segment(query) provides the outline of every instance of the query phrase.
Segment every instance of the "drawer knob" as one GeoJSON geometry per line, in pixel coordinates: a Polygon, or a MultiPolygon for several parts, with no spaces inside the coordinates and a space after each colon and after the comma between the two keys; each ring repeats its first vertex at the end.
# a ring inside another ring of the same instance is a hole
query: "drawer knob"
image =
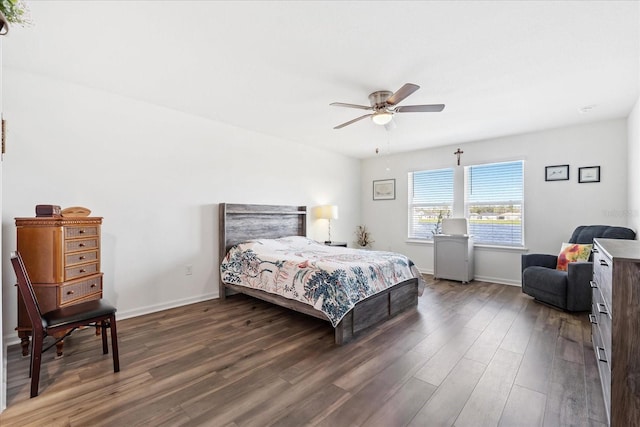
{"type": "Polygon", "coordinates": [[[95,288],[97,285],[94,283],[90,285],[91,288],[95,288]]]}
{"type": "Polygon", "coordinates": [[[79,246],[80,247],[85,247],[85,244],[84,243],[80,243],[79,246]]]}
{"type": "Polygon", "coordinates": [[[607,262],[604,260],[600,260],[600,265],[606,267],[608,267],[609,266],[607,262]]]}
{"type": "Polygon", "coordinates": [[[84,229],[80,229],[79,232],[79,234],[84,234],[85,232],[85,230],[84,229]]]}
{"type": "Polygon", "coordinates": [[[597,357],[599,361],[603,362],[608,363],[608,361],[606,357],[605,349],[599,346],[597,346],[596,349],[597,357]]]}
{"type": "Polygon", "coordinates": [[[79,260],[83,260],[87,257],[84,256],[81,256],[80,255],[79,260]]]}
{"type": "Polygon", "coordinates": [[[73,290],[69,290],[68,292],[67,290],[67,295],[73,295],[74,293],[74,291],[73,290]]]}
{"type": "Polygon", "coordinates": [[[598,313],[603,314],[608,314],[608,313],[607,309],[605,305],[601,303],[598,303],[597,305],[598,313]]]}

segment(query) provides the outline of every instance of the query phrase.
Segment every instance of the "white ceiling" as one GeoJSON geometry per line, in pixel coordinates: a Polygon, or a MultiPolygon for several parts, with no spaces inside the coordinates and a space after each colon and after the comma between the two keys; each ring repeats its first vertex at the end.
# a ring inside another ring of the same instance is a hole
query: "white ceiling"
{"type": "Polygon", "coordinates": [[[509,1],[387,2],[381,1],[329,2],[101,1],[28,2],[35,25],[30,28],[13,28],[3,43],[3,65],[115,93],[299,143],[307,144],[357,157],[372,157],[376,147],[393,152],[452,144],[612,118],[626,117],[638,98],[640,69],[640,3],[636,1],[509,1]],[[399,105],[446,103],[442,113],[408,113],[395,115],[396,128],[390,132],[366,119],[337,131],[332,127],[365,113],[360,110],[328,106],[332,101],[368,105],[368,94],[377,90],[396,90],[408,81],[422,87],[399,105]],[[580,113],[580,107],[596,105],[589,113],[580,113]]]}

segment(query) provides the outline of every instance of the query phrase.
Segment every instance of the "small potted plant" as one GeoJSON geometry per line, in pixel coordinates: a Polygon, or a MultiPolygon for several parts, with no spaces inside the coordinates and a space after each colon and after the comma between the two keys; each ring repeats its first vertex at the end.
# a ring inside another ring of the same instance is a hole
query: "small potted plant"
{"type": "Polygon", "coordinates": [[[371,237],[371,233],[366,229],[366,226],[358,226],[355,233],[357,238],[356,243],[361,247],[366,248],[370,248],[374,241],[371,237]]]}
{"type": "Polygon", "coordinates": [[[23,0],[0,0],[0,35],[7,35],[9,28],[9,23],[25,26],[31,24],[30,12],[26,4],[23,0]]]}
{"type": "MultiPolygon", "coordinates": [[[[444,217],[443,215],[443,211],[439,211],[438,217],[433,229],[432,234],[434,236],[442,233],[442,222],[444,217]]],[[[446,218],[449,218],[449,211],[447,211],[446,214],[446,218]]]]}

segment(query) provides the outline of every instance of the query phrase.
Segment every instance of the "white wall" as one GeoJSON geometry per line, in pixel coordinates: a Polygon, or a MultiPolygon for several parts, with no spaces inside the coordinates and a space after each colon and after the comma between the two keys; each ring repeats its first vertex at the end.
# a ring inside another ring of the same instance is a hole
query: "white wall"
{"type": "MultiPolygon", "coordinates": [[[[221,202],[308,205],[334,203],[340,207],[340,218],[332,222],[332,238],[346,241],[359,221],[360,164],[358,160],[292,143],[93,89],[4,67],[4,105],[10,131],[4,165],[3,254],[15,249],[16,236],[13,217],[33,216],[35,204],[88,207],[94,216],[104,217],[102,232],[102,270],[105,274],[104,296],[118,307],[120,318],[218,296],[217,204],[221,202]],[[186,264],[193,265],[193,275],[185,276],[186,264]]],[[[16,296],[13,273],[5,255],[3,281],[3,316],[5,344],[16,341],[16,296]]],[[[327,221],[309,218],[308,236],[320,240],[326,240],[327,221]]]]}
{"type": "Polygon", "coordinates": [[[629,226],[638,232],[640,229],[640,133],[640,96],[627,120],[628,128],[628,208],[627,213],[629,226]]]}
{"type": "MultiPolygon", "coordinates": [[[[0,413],[6,408],[6,389],[7,367],[7,360],[5,356],[5,347],[2,342],[2,338],[0,336],[0,413]]],[[[0,37],[0,117],[3,111],[2,106],[2,93],[3,89],[2,84],[2,41],[0,37]]],[[[3,300],[2,293],[0,290],[0,331],[3,331],[3,306],[2,308],[3,300]]],[[[2,190],[0,187],[0,213],[2,210],[2,190]]],[[[0,161],[0,184],[2,181],[2,161],[0,161]]],[[[2,273],[2,263],[0,263],[0,278],[2,273]]],[[[0,228],[0,241],[2,237],[2,231],[0,228]]],[[[1,249],[0,250],[0,255],[4,255],[1,249]]],[[[0,283],[3,283],[1,279],[0,283]]]]}
{"type": "MultiPolygon", "coordinates": [[[[563,241],[567,241],[576,226],[591,224],[626,225],[627,193],[627,136],[626,121],[621,119],[571,127],[404,153],[383,156],[362,160],[362,223],[372,230],[375,248],[400,252],[409,255],[423,272],[433,272],[433,245],[407,242],[407,173],[412,171],[456,166],[456,158],[453,154],[459,146],[464,152],[460,166],[520,159],[525,159],[525,244],[529,252],[557,253],[563,241]],[[396,178],[396,201],[372,201],[372,180],[396,178]],[[570,181],[544,182],[544,166],[570,164],[570,181]],[[601,166],[601,183],[579,183],[577,179],[579,166],[601,166]]],[[[476,248],[476,278],[501,283],[520,284],[520,258],[522,250],[476,248]]]]}

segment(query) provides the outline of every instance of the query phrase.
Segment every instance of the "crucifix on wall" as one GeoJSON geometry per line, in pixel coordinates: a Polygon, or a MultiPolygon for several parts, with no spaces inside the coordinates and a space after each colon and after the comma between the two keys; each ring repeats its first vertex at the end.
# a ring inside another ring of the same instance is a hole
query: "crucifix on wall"
{"type": "Polygon", "coordinates": [[[456,152],[452,153],[455,155],[457,155],[457,164],[459,167],[460,163],[460,158],[462,153],[463,155],[464,151],[460,150],[460,148],[458,148],[456,152]]]}

